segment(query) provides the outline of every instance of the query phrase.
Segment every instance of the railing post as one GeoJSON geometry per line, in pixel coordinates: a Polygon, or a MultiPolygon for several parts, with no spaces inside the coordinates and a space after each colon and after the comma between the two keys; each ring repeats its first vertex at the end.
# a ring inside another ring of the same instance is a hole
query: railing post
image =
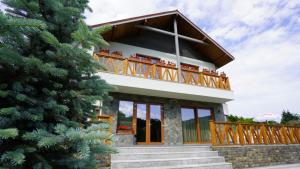
{"type": "Polygon", "coordinates": [[[225,80],[226,81],[226,85],[227,85],[226,89],[231,90],[230,81],[229,83],[229,78],[227,76],[225,80]]]}
{"type": "Polygon", "coordinates": [[[268,145],[266,144],[268,144],[268,140],[266,132],[266,128],[264,124],[263,124],[260,129],[262,133],[264,144],[268,145]]]}
{"type": "Polygon", "coordinates": [[[243,128],[240,122],[238,122],[237,125],[238,134],[239,140],[240,145],[244,145],[246,143],[244,141],[243,128]]]}
{"type": "Polygon", "coordinates": [[[200,86],[204,86],[204,77],[202,72],[200,72],[199,77],[200,86]]]}
{"type": "Polygon", "coordinates": [[[215,122],[212,120],[210,120],[209,123],[211,135],[211,141],[212,145],[216,145],[217,144],[216,135],[216,131],[215,122]]]}
{"type": "Polygon", "coordinates": [[[127,75],[128,67],[128,59],[125,59],[123,62],[123,66],[122,64],[123,68],[123,75],[127,75]]]}
{"type": "Polygon", "coordinates": [[[282,139],[284,144],[288,144],[288,140],[285,128],[285,126],[281,126],[280,132],[281,134],[282,139]]]}
{"type": "Polygon", "coordinates": [[[299,145],[300,143],[300,127],[297,127],[296,130],[296,135],[298,142],[299,145]]]}
{"type": "Polygon", "coordinates": [[[98,61],[99,61],[99,57],[98,56],[94,51],[93,55],[93,59],[94,59],[98,61]]]}

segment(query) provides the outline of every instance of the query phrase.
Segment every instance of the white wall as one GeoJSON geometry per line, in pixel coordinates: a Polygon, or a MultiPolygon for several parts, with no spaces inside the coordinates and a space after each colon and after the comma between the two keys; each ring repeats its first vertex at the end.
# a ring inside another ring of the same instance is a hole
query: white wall
{"type": "MultiPolygon", "coordinates": [[[[125,57],[129,57],[129,56],[137,53],[155,57],[160,58],[166,61],[170,61],[174,63],[176,63],[176,55],[168,53],[162,52],[156,50],[148,49],[140,47],[134,46],[116,42],[109,42],[110,46],[106,48],[109,49],[111,51],[121,51],[125,57]]],[[[201,68],[199,69],[202,70],[204,68],[212,70],[215,70],[215,65],[212,63],[207,62],[190,58],[189,58],[182,56],[181,57],[181,62],[190,64],[197,65],[201,68]]]]}

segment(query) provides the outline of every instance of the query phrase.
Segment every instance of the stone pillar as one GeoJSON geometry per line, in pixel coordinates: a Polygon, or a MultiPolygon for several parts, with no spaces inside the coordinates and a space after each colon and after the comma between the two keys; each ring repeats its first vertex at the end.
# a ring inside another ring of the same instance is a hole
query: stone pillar
{"type": "Polygon", "coordinates": [[[111,100],[113,101],[104,101],[103,104],[104,108],[103,113],[105,115],[113,115],[114,119],[112,129],[113,134],[117,133],[116,132],[117,122],[117,118],[118,118],[117,116],[119,104],[119,101],[116,99],[111,100]]]}
{"type": "Polygon", "coordinates": [[[218,105],[214,106],[214,109],[215,121],[225,121],[225,117],[224,112],[225,111],[223,105],[224,104],[216,104],[218,105]]]}
{"type": "Polygon", "coordinates": [[[182,145],[183,143],[182,129],[181,118],[180,104],[175,100],[169,100],[168,102],[164,104],[164,144],[167,145],[182,145]]]}

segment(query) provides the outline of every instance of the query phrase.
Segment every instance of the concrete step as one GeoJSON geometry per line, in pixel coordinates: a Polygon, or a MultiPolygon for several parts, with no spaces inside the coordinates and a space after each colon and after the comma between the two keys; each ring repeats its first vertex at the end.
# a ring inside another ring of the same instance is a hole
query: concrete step
{"type": "Polygon", "coordinates": [[[172,146],[168,147],[164,146],[158,147],[160,146],[155,147],[149,146],[144,146],[142,147],[137,146],[133,147],[118,147],[119,153],[152,153],[163,152],[161,153],[168,152],[194,152],[205,151],[209,151],[210,149],[210,147],[208,146],[172,146]]]}
{"type": "MultiPolygon", "coordinates": [[[[165,167],[143,167],[142,169],[232,169],[232,167],[231,163],[212,163],[208,164],[204,164],[190,165],[181,165],[165,167]]],[[[129,168],[132,169],[140,169],[142,168],[129,168]]]]}
{"type": "Polygon", "coordinates": [[[111,162],[111,169],[115,169],[134,168],[153,167],[167,167],[185,165],[196,165],[203,164],[220,163],[224,163],[225,161],[223,157],[219,157],[218,156],[214,157],[204,157],[184,158],[179,158],[159,159],[154,159],[134,160],[112,160],[111,162]]]}
{"type": "Polygon", "coordinates": [[[142,153],[128,153],[112,154],[111,158],[113,161],[118,160],[134,160],[151,159],[161,159],[178,158],[182,158],[205,157],[209,157],[218,156],[218,152],[216,151],[200,151],[196,152],[168,152],[142,153]]]}

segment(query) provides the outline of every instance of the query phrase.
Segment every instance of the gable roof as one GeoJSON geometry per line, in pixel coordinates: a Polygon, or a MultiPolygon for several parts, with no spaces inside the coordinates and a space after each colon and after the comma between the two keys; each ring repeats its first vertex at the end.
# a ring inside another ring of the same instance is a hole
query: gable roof
{"type": "Polygon", "coordinates": [[[113,41],[125,37],[132,36],[140,34],[142,30],[136,27],[136,25],[142,25],[149,26],[161,29],[173,31],[173,20],[175,16],[177,20],[178,30],[179,34],[194,38],[200,40],[204,41],[207,45],[196,43],[194,47],[196,51],[206,56],[213,63],[219,68],[234,60],[234,57],[220,45],[196,25],[187,18],[181,13],[177,10],[172,10],[174,11],[170,11],[141,16],[135,17],[114,21],[93,25],[90,27],[93,28],[99,27],[105,25],[113,25],[112,29],[107,32],[103,34],[104,39],[108,41],[113,41]]]}

